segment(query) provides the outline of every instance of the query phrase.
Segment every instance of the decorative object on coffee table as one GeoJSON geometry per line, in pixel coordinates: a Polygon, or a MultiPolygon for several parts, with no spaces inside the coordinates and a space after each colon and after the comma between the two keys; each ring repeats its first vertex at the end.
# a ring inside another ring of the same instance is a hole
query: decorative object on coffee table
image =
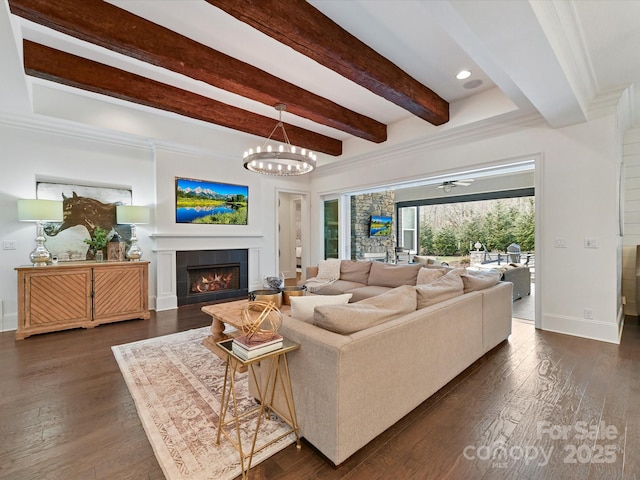
{"type": "Polygon", "coordinates": [[[273,302],[278,309],[282,306],[282,291],[279,289],[261,289],[259,290],[254,290],[249,292],[248,297],[251,302],[257,301],[268,302],[273,302]]]}
{"type": "MultiPolygon", "coordinates": [[[[226,359],[226,352],[221,349],[216,343],[236,337],[242,334],[242,313],[249,300],[244,299],[237,301],[206,305],[201,308],[202,312],[212,317],[212,323],[210,329],[211,334],[203,340],[203,345],[216,355],[222,359],[226,359]]],[[[282,312],[287,314],[292,310],[290,306],[286,305],[282,307],[282,312]]],[[[238,371],[243,371],[241,367],[238,371]]]]}
{"type": "Polygon", "coordinates": [[[295,296],[302,296],[306,295],[307,287],[304,285],[300,286],[287,286],[282,288],[283,304],[286,305],[291,305],[290,297],[295,296]]]}
{"type": "Polygon", "coordinates": [[[285,283],[285,277],[283,273],[281,273],[277,276],[273,275],[274,276],[265,276],[263,280],[263,286],[267,289],[273,289],[275,290],[283,288],[285,283]]]}
{"type": "Polygon", "coordinates": [[[241,326],[242,333],[249,339],[257,341],[269,341],[276,335],[282,323],[283,318],[281,313],[273,301],[249,301],[243,309],[242,314],[243,322],[241,326]]]}

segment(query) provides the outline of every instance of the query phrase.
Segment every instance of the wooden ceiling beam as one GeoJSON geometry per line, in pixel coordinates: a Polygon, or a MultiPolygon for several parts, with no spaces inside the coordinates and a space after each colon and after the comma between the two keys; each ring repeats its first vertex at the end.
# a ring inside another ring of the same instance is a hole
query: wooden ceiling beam
{"type": "Polygon", "coordinates": [[[321,64],[434,125],[440,125],[449,121],[449,104],[430,89],[413,78],[394,64],[345,30],[306,1],[302,0],[205,0],[215,6],[280,42],[309,57],[321,64]]]}
{"type": "Polygon", "coordinates": [[[271,106],[284,102],[290,113],[376,143],[384,142],[387,138],[387,129],[385,124],[350,110],[261,70],[119,8],[100,0],[9,0],[11,13],[80,39],[163,68],[182,74],[220,88],[271,106]]]}
{"type": "MultiPolygon", "coordinates": [[[[267,137],[276,125],[276,120],[237,108],[212,99],[86,59],[26,40],[23,42],[25,72],[29,75],[143,105],[171,112],[258,136],[267,137]]],[[[291,125],[286,125],[288,135],[296,145],[334,156],[342,155],[342,142],[332,138],[291,125]]],[[[280,130],[274,133],[272,138],[281,142],[285,141],[280,130]]]]}

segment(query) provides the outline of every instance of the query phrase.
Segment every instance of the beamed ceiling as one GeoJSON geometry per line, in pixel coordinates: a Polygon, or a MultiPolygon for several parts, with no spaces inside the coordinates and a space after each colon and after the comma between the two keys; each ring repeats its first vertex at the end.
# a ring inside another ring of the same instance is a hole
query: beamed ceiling
{"type": "MultiPolygon", "coordinates": [[[[98,0],[10,0],[9,5],[13,14],[82,40],[175,72],[268,105],[284,103],[290,113],[376,143],[387,140],[386,125],[272,75],[266,72],[108,3],[98,0]]],[[[238,1],[208,0],[212,8],[218,8],[378,95],[437,126],[448,121],[449,107],[447,102],[325,16],[305,1],[280,0],[238,1]]],[[[171,112],[260,136],[267,136],[273,128],[273,119],[262,116],[127,72],[25,40],[24,45],[24,66],[29,75],[171,112]]],[[[313,150],[335,156],[342,153],[341,141],[300,128],[288,127],[297,143],[313,150]]]]}
{"type": "MultiPolygon", "coordinates": [[[[476,2],[409,0],[404,1],[334,0],[6,0],[0,21],[12,28],[14,36],[0,35],[0,51],[9,52],[0,81],[14,85],[14,93],[0,93],[3,105],[32,102],[32,111],[39,113],[38,98],[29,85],[60,92],[57,105],[44,113],[82,122],[88,121],[61,100],[66,95],[84,96],[114,108],[129,105],[143,111],[197,123],[230,135],[229,129],[239,132],[236,143],[253,147],[272,132],[277,114],[272,106],[283,102],[288,108],[283,118],[291,142],[322,154],[319,165],[344,157],[346,144],[357,154],[414,138],[424,138],[490,120],[505,123],[516,116],[538,112],[552,128],[587,121],[590,104],[598,94],[638,83],[640,72],[635,46],[640,36],[633,20],[640,12],[640,2],[512,1],[476,2]],[[463,68],[473,71],[468,81],[455,80],[455,74],[463,68]],[[15,99],[18,90],[26,92],[25,99],[15,99]],[[10,68],[18,63],[19,58],[21,72],[10,68]]],[[[107,127],[127,131],[125,124],[107,127]]]]}

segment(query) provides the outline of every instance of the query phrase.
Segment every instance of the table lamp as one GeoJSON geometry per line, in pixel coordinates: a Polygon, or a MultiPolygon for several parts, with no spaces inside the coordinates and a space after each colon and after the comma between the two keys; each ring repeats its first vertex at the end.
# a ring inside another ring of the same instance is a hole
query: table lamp
{"type": "Polygon", "coordinates": [[[150,221],[150,211],[148,207],[138,206],[116,206],[116,216],[118,224],[130,224],[131,228],[131,244],[126,253],[126,258],[132,261],[139,261],[142,255],[142,251],[137,244],[136,230],[135,225],[138,224],[148,224],[150,221]]]}
{"type": "Polygon", "coordinates": [[[45,266],[51,261],[51,255],[44,244],[46,240],[44,233],[44,227],[43,222],[59,222],[63,221],[63,202],[61,201],[34,199],[20,199],[18,202],[18,219],[21,221],[29,221],[37,223],[37,236],[35,240],[37,245],[30,255],[31,262],[37,267],[45,266]]]}

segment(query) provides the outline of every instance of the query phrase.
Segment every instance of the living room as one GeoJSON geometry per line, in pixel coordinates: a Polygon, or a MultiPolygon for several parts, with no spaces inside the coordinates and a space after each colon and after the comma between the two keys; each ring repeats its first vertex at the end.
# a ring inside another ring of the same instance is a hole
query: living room
{"type": "MultiPolygon", "coordinates": [[[[18,222],[17,200],[36,198],[37,181],[131,189],[132,204],[151,207],[151,223],[137,227],[144,260],[149,260],[149,304],[156,322],[174,323],[177,313],[175,261],[176,251],[241,248],[249,250],[249,289],[261,288],[263,277],[278,271],[278,194],[301,194],[309,207],[302,251],[303,268],[324,260],[322,201],[354,192],[466,174],[533,160],[536,210],[536,324],[537,329],[619,345],[627,320],[638,314],[635,302],[635,245],[640,243],[637,217],[630,202],[634,202],[640,153],[639,102],[632,89],[640,79],[637,63],[618,46],[617,63],[629,60],[634,76],[629,80],[627,72],[611,80],[602,71],[622,71],[595,61],[612,56],[612,46],[603,54],[596,45],[573,57],[575,71],[554,54],[549,69],[540,69],[545,63],[520,53],[531,39],[523,35],[516,46],[504,42],[499,53],[490,49],[492,19],[502,19],[494,29],[509,39],[519,38],[521,26],[509,26],[509,15],[537,28],[532,34],[543,46],[545,55],[553,55],[549,44],[576,31],[553,23],[538,2],[512,2],[484,5],[481,15],[473,6],[442,2],[443,10],[429,13],[451,29],[461,21],[475,34],[457,39],[471,53],[478,37],[484,49],[475,58],[487,71],[493,65],[494,87],[450,103],[450,121],[439,128],[406,114],[388,126],[388,140],[378,144],[343,134],[341,156],[320,155],[319,167],[309,175],[286,177],[261,176],[243,168],[242,151],[262,143],[269,132],[257,136],[24,74],[22,37],[33,40],[50,34],[10,13],[10,2],[3,2],[0,14],[0,51],[3,58],[0,123],[3,172],[0,178],[0,218],[3,241],[16,246],[0,250],[0,326],[5,335],[13,335],[18,321],[18,293],[15,268],[28,264],[36,233],[35,224],[18,222]],[[178,224],[175,220],[175,183],[176,177],[208,180],[249,187],[248,225],[178,224]],[[577,86],[587,54],[594,64],[589,88],[577,86]],[[585,246],[585,239],[596,239],[596,248],[585,246]],[[446,20],[447,11],[457,11],[457,18],[446,20]],[[506,63],[501,69],[495,64],[496,58],[506,63]],[[511,55],[509,46],[519,50],[511,55]]],[[[612,2],[620,21],[613,22],[607,35],[621,41],[626,20],[638,13],[636,3],[612,2]]],[[[584,30],[603,12],[578,9],[584,30]]],[[[273,104],[256,109],[276,125],[273,104]]],[[[563,2],[548,2],[566,21],[563,2]]],[[[283,122],[302,123],[287,112],[283,122]]],[[[590,42],[598,36],[588,29],[590,42]]]]}

